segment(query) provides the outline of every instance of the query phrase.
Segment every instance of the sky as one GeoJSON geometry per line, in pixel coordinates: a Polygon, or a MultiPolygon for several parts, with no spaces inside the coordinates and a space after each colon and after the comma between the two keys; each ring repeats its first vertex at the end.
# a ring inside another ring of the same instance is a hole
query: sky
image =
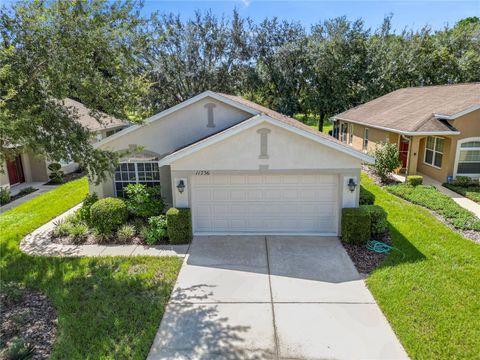
{"type": "Polygon", "coordinates": [[[222,0],[211,1],[193,0],[144,0],[144,6],[143,13],[146,15],[157,10],[161,12],[180,14],[184,19],[191,17],[197,9],[204,11],[211,9],[214,14],[220,15],[224,14],[230,15],[235,7],[242,16],[247,16],[258,22],[267,17],[276,16],[281,19],[300,21],[308,30],[312,24],[328,19],[345,15],[350,21],[362,17],[368,27],[375,28],[379,26],[386,15],[393,14],[392,24],[394,30],[401,31],[406,27],[412,29],[418,29],[428,24],[435,30],[440,29],[447,25],[453,26],[458,20],[471,16],[480,16],[480,0],[454,1],[366,1],[332,1],[312,0],[308,1],[242,0],[234,0],[230,1],[222,0]]]}

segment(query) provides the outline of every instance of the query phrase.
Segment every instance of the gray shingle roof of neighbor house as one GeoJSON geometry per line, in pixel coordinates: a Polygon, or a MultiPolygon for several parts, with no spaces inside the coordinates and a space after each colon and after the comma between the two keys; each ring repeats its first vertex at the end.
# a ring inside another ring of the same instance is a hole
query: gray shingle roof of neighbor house
{"type": "Polygon", "coordinates": [[[480,83],[467,83],[463,84],[419,87],[404,88],[397,90],[334,116],[334,119],[343,120],[401,132],[448,132],[457,131],[444,120],[451,120],[463,114],[480,108],[480,83]]]}
{"type": "Polygon", "coordinates": [[[64,106],[68,108],[72,108],[77,113],[78,117],[77,121],[83,126],[92,132],[102,130],[108,129],[115,128],[122,126],[128,125],[128,123],[124,121],[102,112],[98,112],[100,115],[100,121],[91,115],[91,110],[81,103],[69,98],[65,98],[63,101],[64,106]]]}

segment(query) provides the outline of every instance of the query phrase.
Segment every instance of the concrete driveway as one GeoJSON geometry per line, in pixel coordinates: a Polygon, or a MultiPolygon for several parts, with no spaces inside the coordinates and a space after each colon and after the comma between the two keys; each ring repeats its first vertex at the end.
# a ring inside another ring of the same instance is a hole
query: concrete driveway
{"type": "Polygon", "coordinates": [[[408,357],[337,238],[317,237],[251,236],[195,237],[181,270],[171,298],[150,352],[148,359],[399,359],[408,357]]]}

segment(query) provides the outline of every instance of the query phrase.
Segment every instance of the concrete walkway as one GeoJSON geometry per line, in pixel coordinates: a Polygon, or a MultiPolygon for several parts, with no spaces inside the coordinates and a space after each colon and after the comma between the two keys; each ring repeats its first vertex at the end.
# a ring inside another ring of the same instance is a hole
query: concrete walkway
{"type": "Polygon", "coordinates": [[[34,192],[17,199],[4,205],[0,207],[0,214],[15,207],[41,195],[58,187],[60,185],[44,185],[45,182],[33,182],[31,183],[23,183],[18,185],[14,185],[14,186],[10,188],[11,196],[15,196],[23,189],[28,187],[32,187],[38,189],[38,190],[34,192]]]}
{"type": "Polygon", "coordinates": [[[462,207],[470,211],[475,214],[480,219],[480,205],[473,201],[449,189],[444,187],[440,182],[425,175],[421,174],[423,177],[423,185],[433,185],[441,192],[452,198],[454,201],[462,207]]]}
{"type": "Polygon", "coordinates": [[[209,237],[195,237],[180,273],[162,321],[147,359],[322,359],[404,359],[408,357],[357,271],[337,238],[314,237],[246,236],[213,236],[209,237]]]}
{"type": "Polygon", "coordinates": [[[52,243],[49,234],[53,229],[57,221],[69,215],[79,209],[81,205],[81,203],[36,230],[24,238],[20,244],[20,249],[27,254],[35,256],[63,256],[67,257],[82,256],[133,256],[137,255],[142,256],[185,256],[188,251],[189,245],[158,245],[154,246],[134,245],[65,245],[52,243]]]}

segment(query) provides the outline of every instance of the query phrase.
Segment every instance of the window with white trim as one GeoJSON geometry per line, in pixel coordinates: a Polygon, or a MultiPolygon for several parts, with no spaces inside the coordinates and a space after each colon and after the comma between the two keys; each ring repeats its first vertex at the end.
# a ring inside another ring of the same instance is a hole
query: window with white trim
{"type": "Polygon", "coordinates": [[[364,130],[363,144],[362,148],[363,150],[367,150],[368,149],[369,135],[369,130],[370,129],[366,128],[364,130]]]}
{"type": "Polygon", "coordinates": [[[160,177],[158,163],[156,162],[130,162],[128,163],[120,163],[115,170],[114,179],[114,185],[115,195],[118,197],[125,197],[124,187],[125,187],[129,184],[144,184],[147,186],[160,186],[160,177]]]}
{"type": "Polygon", "coordinates": [[[348,129],[349,135],[349,144],[352,145],[353,143],[353,136],[354,126],[353,124],[349,124],[349,131],[348,129]]]}
{"type": "Polygon", "coordinates": [[[439,137],[434,137],[430,136],[426,138],[425,146],[424,163],[432,166],[437,168],[441,168],[442,164],[444,145],[444,139],[439,137]]]}
{"type": "Polygon", "coordinates": [[[473,175],[480,174],[480,140],[473,141],[465,142],[460,144],[458,159],[457,172],[458,175],[473,175]]]}
{"type": "Polygon", "coordinates": [[[341,123],[341,139],[339,139],[343,142],[346,142],[347,140],[347,124],[345,123],[341,123]]]}

